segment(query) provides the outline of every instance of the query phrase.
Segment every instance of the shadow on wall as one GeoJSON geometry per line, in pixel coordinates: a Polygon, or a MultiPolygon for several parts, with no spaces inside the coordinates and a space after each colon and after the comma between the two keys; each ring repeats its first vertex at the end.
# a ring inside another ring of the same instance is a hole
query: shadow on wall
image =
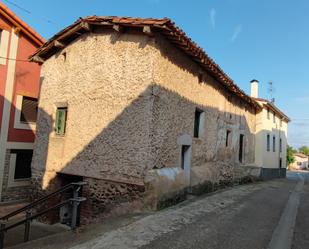
{"type": "MultiPolygon", "coordinates": [[[[1,125],[3,125],[1,132],[2,137],[1,138],[0,164],[1,190],[1,201],[9,201],[24,200],[28,199],[30,187],[29,180],[22,177],[24,175],[28,175],[21,168],[18,172],[19,176],[16,177],[16,171],[14,161],[18,159],[17,155],[22,152],[20,151],[30,148],[24,148],[21,144],[20,146],[18,142],[31,142],[35,135],[29,124],[18,120],[23,125],[23,129],[14,128],[14,124],[15,114],[17,112],[21,113],[21,110],[15,106],[15,104],[8,100],[4,96],[0,95],[0,101],[1,113],[5,112],[10,108],[10,118],[7,118],[7,114],[5,113],[1,120],[1,125]],[[11,155],[16,155],[16,158],[13,160],[11,155]],[[18,143],[9,143],[11,142],[16,142],[18,143]]],[[[26,161],[28,159],[23,159],[26,161]]]]}
{"type": "MultiPolygon", "coordinates": [[[[204,106],[187,99],[177,93],[164,88],[156,84],[152,84],[126,107],[116,118],[103,127],[91,142],[84,144],[81,151],[74,150],[74,143],[83,141],[83,133],[78,133],[76,125],[85,126],[89,129],[98,125],[90,121],[97,112],[88,112],[88,116],[81,118],[72,112],[75,108],[67,99],[67,115],[65,135],[57,136],[54,132],[54,121],[51,114],[46,113],[43,109],[39,109],[35,147],[32,165],[32,178],[36,193],[36,197],[47,192],[52,191],[73,180],[80,179],[89,183],[83,190],[83,195],[88,198],[82,209],[83,217],[94,218],[98,215],[114,215],[144,209],[145,199],[150,202],[163,196],[182,192],[188,185],[182,165],[182,145],[177,142],[178,138],[184,135],[189,135],[192,139],[189,177],[191,186],[211,182],[215,184],[232,184],[245,176],[239,165],[254,165],[254,135],[250,129],[245,114],[249,119],[249,111],[244,109],[244,115],[221,111],[214,107],[204,106]],[[203,113],[205,119],[200,119],[199,127],[203,129],[198,136],[194,138],[194,129],[197,110],[203,113]],[[178,173],[172,179],[167,176],[162,175],[162,168],[168,168],[178,173]],[[243,136],[243,147],[239,145],[240,136],[243,136]]],[[[232,98],[230,104],[240,105],[239,100],[232,98]]],[[[98,108],[112,108],[113,102],[98,108]]],[[[88,108],[81,103],[77,108],[88,108]]]]}

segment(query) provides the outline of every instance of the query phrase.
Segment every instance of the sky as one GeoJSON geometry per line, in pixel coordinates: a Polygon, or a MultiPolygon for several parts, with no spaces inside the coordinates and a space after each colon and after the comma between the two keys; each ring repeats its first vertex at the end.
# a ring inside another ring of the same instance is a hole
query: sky
{"type": "Polygon", "coordinates": [[[270,99],[269,82],[273,82],[273,95],[276,105],[291,118],[288,134],[288,143],[296,148],[305,145],[309,146],[309,28],[309,0],[301,0],[183,0],[87,0],[0,0],[45,38],[47,39],[80,17],[92,15],[147,17],[159,18],[169,17],[218,64],[245,92],[250,93],[250,80],[255,79],[259,80],[259,97],[270,99]]]}

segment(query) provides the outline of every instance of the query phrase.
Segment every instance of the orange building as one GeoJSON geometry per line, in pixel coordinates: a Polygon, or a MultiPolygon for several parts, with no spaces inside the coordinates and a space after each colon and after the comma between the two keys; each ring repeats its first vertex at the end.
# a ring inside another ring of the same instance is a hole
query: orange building
{"type": "Polygon", "coordinates": [[[34,63],[28,62],[28,57],[32,54],[44,43],[44,39],[3,4],[0,2],[0,108],[0,201],[2,202],[25,199],[27,197],[30,185],[32,152],[35,134],[37,109],[37,101],[39,93],[40,83],[40,65],[34,63]]]}

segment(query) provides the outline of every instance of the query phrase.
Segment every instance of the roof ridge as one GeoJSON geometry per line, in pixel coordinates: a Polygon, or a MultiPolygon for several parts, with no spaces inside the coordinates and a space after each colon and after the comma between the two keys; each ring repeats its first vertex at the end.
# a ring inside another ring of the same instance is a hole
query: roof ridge
{"type": "Polygon", "coordinates": [[[85,27],[81,27],[83,22],[93,25],[100,25],[104,23],[104,25],[113,25],[134,26],[138,27],[149,26],[153,27],[163,34],[169,41],[186,53],[195,61],[201,65],[203,69],[207,71],[219,81],[223,85],[233,93],[255,107],[257,109],[261,109],[260,105],[243,91],[236,84],[207,53],[180,28],[169,18],[148,18],[132,17],[110,16],[95,16],[82,17],[69,26],[57,33],[30,57],[30,60],[34,60],[35,57],[39,56],[43,57],[38,59],[38,62],[42,63],[44,59],[48,59],[58,48],[53,48],[52,42],[57,39],[61,39],[67,35],[68,38],[71,35],[70,30],[76,29],[80,25],[80,29],[85,31],[85,27]]]}

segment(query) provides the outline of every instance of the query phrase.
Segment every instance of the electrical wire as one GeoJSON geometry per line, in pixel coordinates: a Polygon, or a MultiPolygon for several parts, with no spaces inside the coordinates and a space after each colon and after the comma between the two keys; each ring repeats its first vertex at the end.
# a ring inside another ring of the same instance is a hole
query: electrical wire
{"type": "Polygon", "coordinates": [[[25,12],[30,15],[32,15],[44,20],[45,21],[48,23],[58,26],[59,26],[59,25],[47,18],[43,16],[39,16],[33,13],[27,9],[14,2],[10,0],[2,0],[5,2],[25,12]]]}
{"type": "Polygon", "coordinates": [[[24,62],[33,63],[31,61],[23,59],[16,59],[5,57],[0,56],[0,58],[5,59],[17,61],[24,62]]]}

